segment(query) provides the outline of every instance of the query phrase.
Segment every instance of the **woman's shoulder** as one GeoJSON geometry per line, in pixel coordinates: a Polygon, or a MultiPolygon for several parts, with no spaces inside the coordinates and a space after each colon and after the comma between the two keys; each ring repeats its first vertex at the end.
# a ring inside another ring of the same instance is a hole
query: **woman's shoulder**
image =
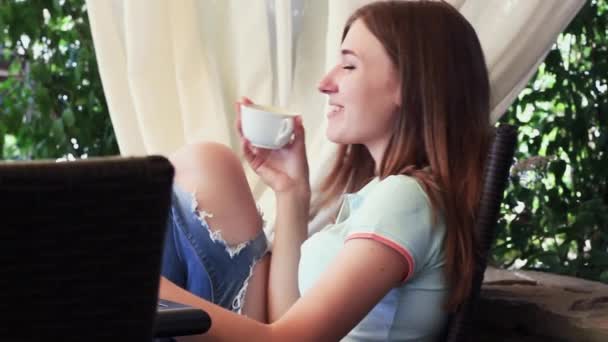
{"type": "Polygon", "coordinates": [[[406,175],[391,175],[382,179],[376,179],[375,183],[371,183],[364,196],[369,197],[386,202],[405,202],[419,206],[428,206],[430,203],[426,193],[416,178],[406,175]]]}
{"type": "Polygon", "coordinates": [[[392,175],[388,176],[382,180],[381,179],[380,183],[387,184],[391,186],[400,187],[398,186],[405,187],[414,187],[418,186],[418,182],[415,177],[414,177],[407,175],[400,174],[398,175],[392,175]]]}

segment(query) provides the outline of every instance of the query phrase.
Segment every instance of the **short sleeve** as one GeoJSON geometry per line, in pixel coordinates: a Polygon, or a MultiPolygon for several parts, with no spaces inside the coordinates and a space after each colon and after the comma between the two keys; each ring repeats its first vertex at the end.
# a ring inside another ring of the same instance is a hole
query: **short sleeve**
{"type": "Polygon", "coordinates": [[[405,258],[410,270],[403,281],[407,281],[423,267],[431,248],[438,245],[435,240],[443,237],[437,236],[440,232],[432,228],[432,209],[427,196],[414,178],[406,176],[389,176],[375,185],[370,191],[366,193],[360,205],[353,211],[348,223],[348,233],[345,240],[360,238],[368,238],[378,241],[395,250],[405,258]]]}

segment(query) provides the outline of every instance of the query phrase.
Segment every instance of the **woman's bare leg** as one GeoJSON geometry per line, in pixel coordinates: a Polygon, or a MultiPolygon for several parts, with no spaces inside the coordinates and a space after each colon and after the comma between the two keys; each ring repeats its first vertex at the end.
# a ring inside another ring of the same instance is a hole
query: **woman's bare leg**
{"type": "MultiPolygon", "coordinates": [[[[241,163],[233,151],[223,145],[215,143],[200,143],[186,146],[172,154],[169,158],[175,169],[175,183],[182,189],[188,192],[194,193],[198,204],[197,211],[203,212],[210,229],[223,239],[230,246],[237,246],[241,243],[251,240],[263,229],[263,222],[250,189],[241,163]]],[[[267,253],[254,267],[252,275],[249,280],[242,309],[243,314],[260,321],[267,321],[266,304],[267,281],[270,257],[267,253]]]]}

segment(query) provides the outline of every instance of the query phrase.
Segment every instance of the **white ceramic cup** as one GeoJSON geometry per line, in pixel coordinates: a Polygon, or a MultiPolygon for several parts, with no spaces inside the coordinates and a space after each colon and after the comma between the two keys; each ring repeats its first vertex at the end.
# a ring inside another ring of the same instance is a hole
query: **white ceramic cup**
{"type": "Polygon", "coordinates": [[[253,146],[268,149],[279,149],[289,142],[293,133],[295,114],[286,111],[275,107],[252,104],[241,104],[241,126],[244,137],[248,139],[253,146]]]}

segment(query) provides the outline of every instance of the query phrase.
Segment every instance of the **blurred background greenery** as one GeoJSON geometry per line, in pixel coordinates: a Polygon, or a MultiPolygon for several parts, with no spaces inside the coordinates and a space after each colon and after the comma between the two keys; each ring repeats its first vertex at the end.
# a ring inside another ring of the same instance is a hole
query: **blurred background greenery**
{"type": "MultiPolygon", "coordinates": [[[[601,281],[608,283],[608,124],[608,82],[608,0],[590,0],[560,36],[544,62],[500,122],[514,124],[519,127],[519,144],[509,186],[502,209],[496,244],[493,249],[491,263],[499,267],[541,270],[601,281]]],[[[0,151],[2,159],[52,159],[69,160],[94,156],[115,155],[119,153],[100,81],[84,0],[0,0],[0,151]]]]}
{"type": "Polygon", "coordinates": [[[84,0],[0,0],[0,152],[3,159],[34,159],[53,158],[74,159],[89,156],[114,155],[119,153],[98,72],[90,29],[84,0]]]}
{"type": "Polygon", "coordinates": [[[542,65],[500,122],[519,125],[517,160],[503,206],[497,242],[493,250],[493,262],[503,267],[541,270],[608,282],[608,82],[608,0],[594,0],[587,3],[559,38],[542,65]]]}

